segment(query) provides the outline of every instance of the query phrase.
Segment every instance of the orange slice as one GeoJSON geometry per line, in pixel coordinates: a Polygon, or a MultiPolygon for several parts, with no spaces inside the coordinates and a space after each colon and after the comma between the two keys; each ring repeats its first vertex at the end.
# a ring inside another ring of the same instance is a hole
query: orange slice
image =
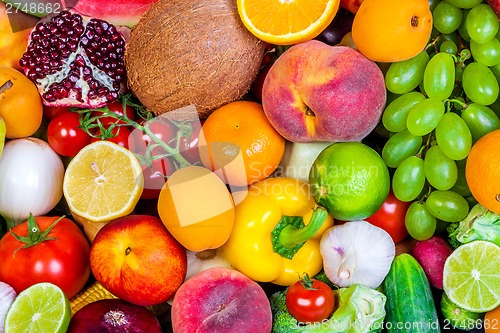
{"type": "Polygon", "coordinates": [[[237,0],[238,11],[241,19],[247,29],[257,37],[266,42],[277,45],[290,45],[306,41],[314,38],[322,32],[331,22],[335,16],[339,8],[340,0],[237,0]]]}
{"type": "Polygon", "coordinates": [[[109,221],[130,214],[135,207],[143,191],[143,181],[142,170],[139,162],[132,152],[121,146],[108,141],[97,141],[83,148],[71,161],[66,169],[63,184],[63,192],[71,213],[94,222],[109,221]]]}

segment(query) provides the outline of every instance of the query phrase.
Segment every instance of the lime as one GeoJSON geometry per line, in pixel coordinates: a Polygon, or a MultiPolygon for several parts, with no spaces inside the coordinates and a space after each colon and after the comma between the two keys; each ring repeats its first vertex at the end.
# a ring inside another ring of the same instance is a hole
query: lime
{"type": "Polygon", "coordinates": [[[323,150],[314,161],[309,174],[309,181],[314,198],[318,204],[323,205],[334,218],[347,221],[360,220],[369,217],[381,207],[389,192],[390,186],[390,176],[386,165],[380,155],[370,147],[360,142],[339,142],[331,145],[323,150]]]}
{"type": "Polygon", "coordinates": [[[71,317],[71,310],[69,301],[63,291],[57,286],[51,283],[42,282],[31,286],[20,293],[16,298],[9,309],[5,319],[5,332],[12,333],[23,332],[38,333],[45,333],[49,332],[54,333],[63,333],[67,331],[71,317]]]}
{"type": "Polygon", "coordinates": [[[499,272],[500,262],[500,247],[491,242],[478,240],[459,246],[447,259],[445,263],[443,277],[443,288],[445,293],[453,303],[469,311],[480,313],[488,311],[493,309],[500,305],[500,276],[499,272]]]}

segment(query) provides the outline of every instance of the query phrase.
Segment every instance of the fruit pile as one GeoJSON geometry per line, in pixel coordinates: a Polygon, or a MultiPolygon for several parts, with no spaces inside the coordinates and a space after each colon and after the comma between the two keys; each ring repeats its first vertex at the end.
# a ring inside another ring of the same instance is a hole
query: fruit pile
{"type": "Polygon", "coordinates": [[[500,333],[500,4],[495,0],[350,0],[292,1],[232,0],[108,0],[105,6],[92,0],[81,0],[71,9],[56,2],[41,0],[29,4],[0,1],[0,332],[58,332],[290,333],[443,332],[500,333]]]}

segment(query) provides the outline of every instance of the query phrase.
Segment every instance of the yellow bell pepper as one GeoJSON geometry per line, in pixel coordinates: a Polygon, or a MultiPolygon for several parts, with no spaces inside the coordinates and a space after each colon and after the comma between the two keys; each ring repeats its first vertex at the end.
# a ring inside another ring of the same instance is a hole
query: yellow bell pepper
{"type": "Polygon", "coordinates": [[[297,281],[304,272],[313,276],[321,270],[323,265],[320,249],[320,240],[323,233],[333,225],[333,219],[323,207],[318,207],[311,194],[307,183],[298,179],[279,177],[268,178],[251,185],[245,198],[235,207],[235,219],[232,232],[227,241],[220,249],[220,255],[228,261],[232,266],[252,279],[259,282],[269,282],[284,286],[288,286],[297,281]]]}

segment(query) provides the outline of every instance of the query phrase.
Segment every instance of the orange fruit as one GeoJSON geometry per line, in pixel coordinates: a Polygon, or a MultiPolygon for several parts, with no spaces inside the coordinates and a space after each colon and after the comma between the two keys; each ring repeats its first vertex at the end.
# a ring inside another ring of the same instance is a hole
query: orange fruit
{"type": "Polygon", "coordinates": [[[187,249],[194,252],[199,252],[210,249],[215,249],[223,245],[229,237],[234,223],[235,211],[233,197],[219,177],[206,168],[198,166],[188,166],[177,170],[169,177],[160,192],[157,205],[159,215],[164,225],[177,240],[181,244],[187,249]]]}
{"type": "Polygon", "coordinates": [[[483,326],[485,330],[485,333],[500,333],[500,306],[499,306],[494,309],[490,311],[486,312],[483,323],[483,326]]]}
{"type": "Polygon", "coordinates": [[[422,51],[428,42],[433,25],[432,15],[428,0],[364,0],[355,15],[352,27],[352,37],[357,49],[370,60],[380,62],[397,62],[412,58],[422,51]]]}
{"type": "Polygon", "coordinates": [[[11,139],[31,136],[38,130],[42,122],[43,112],[43,107],[42,100],[36,87],[24,74],[14,68],[4,67],[0,67],[0,116],[4,119],[6,127],[6,137],[11,139]]]}
{"type": "Polygon", "coordinates": [[[491,132],[485,135],[476,142],[472,147],[466,162],[466,168],[465,173],[468,186],[474,198],[484,207],[500,215],[500,144],[500,129],[491,132]]]}
{"type": "Polygon", "coordinates": [[[227,184],[237,186],[245,186],[266,178],[274,172],[283,157],[285,145],[285,140],[274,128],[267,119],[261,104],[248,101],[236,101],[225,105],[217,109],[208,117],[203,125],[199,143],[201,160],[206,167],[213,170],[227,184]]]}
{"type": "Polygon", "coordinates": [[[238,11],[242,21],[249,31],[259,38],[269,43],[279,45],[290,45],[306,41],[312,39],[321,33],[331,22],[338,11],[340,0],[296,0],[292,1],[274,0],[237,0],[238,11]]]}

